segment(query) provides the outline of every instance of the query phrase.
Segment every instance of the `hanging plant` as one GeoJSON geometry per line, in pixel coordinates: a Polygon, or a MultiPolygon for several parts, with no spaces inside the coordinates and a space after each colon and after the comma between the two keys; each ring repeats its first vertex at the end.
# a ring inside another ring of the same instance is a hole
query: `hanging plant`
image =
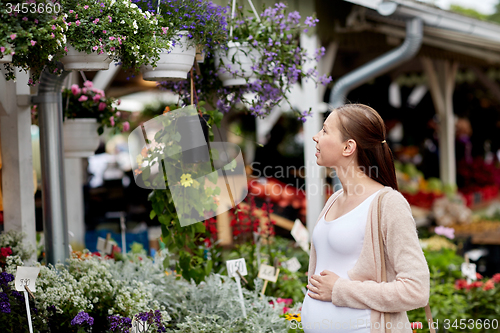
{"type": "Polygon", "coordinates": [[[3,65],[6,71],[5,76],[8,81],[16,78],[14,67],[30,72],[29,85],[35,85],[38,81],[41,73],[47,65],[51,72],[58,73],[56,63],[62,56],[66,39],[65,34],[67,27],[61,5],[55,0],[27,0],[23,1],[14,0],[7,2],[2,2],[0,9],[0,61],[7,57],[12,56],[12,61],[3,65]]]}
{"type": "Polygon", "coordinates": [[[68,25],[67,38],[68,44],[78,51],[86,53],[106,54],[112,59],[121,63],[122,68],[138,72],[141,65],[151,64],[155,65],[161,48],[166,48],[170,46],[161,38],[155,38],[165,33],[158,24],[158,19],[156,15],[148,11],[144,11],[129,0],[98,0],[63,0],[63,7],[68,16],[66,20],[68,25]]]}

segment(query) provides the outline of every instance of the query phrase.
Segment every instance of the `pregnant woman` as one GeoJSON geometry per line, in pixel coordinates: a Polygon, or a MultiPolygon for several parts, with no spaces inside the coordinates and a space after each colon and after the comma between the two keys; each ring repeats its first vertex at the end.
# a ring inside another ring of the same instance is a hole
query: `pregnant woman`
{"type": "Polygon", "coordinates": [[[349,104],[333,110],[324,123],[321,131],[312,138],[316,143],[316,156],[318,165],[334,168],[343,188],[335,192],[326,203],[313,230],[308,275],[308,291],[303,303],[301,316],[304,333],[350,332],[365,333],[392,332],[412,332],[406,311],[425,306],[429,297],[429,270],[418,240],[415,223],[408,203],[398,191],[392,154],[385,140],[385,125],[378,113],[370,107],[360,104],[349,104]],[[384,255],[381,259],[379,239],[379,215],[384,255]],[[385,264],[386,282],[382,281],[382,259],[385,264]],[[380,196],[380,216],[378,211],[380,196]]]}

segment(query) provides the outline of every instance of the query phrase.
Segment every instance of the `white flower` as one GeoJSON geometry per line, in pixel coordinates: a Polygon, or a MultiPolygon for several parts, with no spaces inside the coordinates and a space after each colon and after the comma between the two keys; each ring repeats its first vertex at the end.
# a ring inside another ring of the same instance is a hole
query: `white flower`
{"type": "Polygon", "coordinates": [[[138,29],[138,26],[136,20],[135,21],[134,19],[133,24],[134,29],[138,29]]]}
{"type": "Polygon", "coordinates": [[[134,4],[131,4],[130,7],[136,9],[134,8],[138,8],[138,6],[134,4]]]}
{"type": "Polygon", "coordinates": [[[120,24],[125,24],[125,22],[126,21],[122,20],[121,19],[120,24]]]}
{"type": "Polygon", "coordinates": [[[50,62],[53,58],[53,55],[48,55],[48,59],[50,62]]]}
{"type": "Polygon", "coordinates": [[[138,31],[136,30],[134,30],[134,34],[137,34],[138,31]]]}

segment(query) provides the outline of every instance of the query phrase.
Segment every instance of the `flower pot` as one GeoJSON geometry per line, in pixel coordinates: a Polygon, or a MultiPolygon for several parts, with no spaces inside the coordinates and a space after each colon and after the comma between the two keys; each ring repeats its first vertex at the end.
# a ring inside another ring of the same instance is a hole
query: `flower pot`
{"type": "Polygon", "coordinates": [[[198,44],[196,47],[196,61],[199,63],[203,63],[205,58],[206,53],[204,48],[203,45],[198,44]]]}
{"type": "Polygon", "coordinates": [[[88,71],[107,70],[109,69],[109,65],[113,60],[106,53],[100,54],[93,52],[90,54],[83,52],[78,51],[72,46],[68,44],[67,46],[68,50],[67,54],[61,60],[64,66],[64,69],[68,71],[74,70],[79,71],[88,71]]]}
{"type": "Polygon", "coordinates": [[[177,120],[176,126],[176,130],[181,134],[180,145],[182,149],[182,158],[184,163],[197,163],[209,161],[208,144],[208,129],[207,122],[209,119],[208,115],[204,114],[203,117],[196,115],[181,117],[177,120]],[[203,134],[203,138],[199,132],[200,128],[200,123],[203,134]]]}
{"type": "Polygon", "coordinates": [[[259,53],[247,43],[229,42],[228,45],[228,50],[218,50],[215,54],[215,64],[218,69],[217,72],[219,79],[223,82],[223,86],[227,86],[244,85],[252,82],[256,80],[256,76],[252,70],[252,66],[259,61],[260,57],[259,53]]]}
{"type": "Polygon", "coordinates": [[[77,118],[75,119],[66,119],[63,124],[63,133],[64,153],[65,157],[87,157],[92,156],[97,149],[100,142],[97,130],[99,126],[95,118],[77,118]]]}
{"type": "Polygon", "coordinates": [[[193,46],[188,46],[188,42],[187,31],[182,31],[178,33],[183,35],[180,40],[170,51],[163,49],[157,62],[157,66],[153,68],[151,65],[141,66],[141,70],[144,80],[151,81],[162,81],[187,79],[187,75],[193,65],[196,54],[196,48],[193,46]]]}

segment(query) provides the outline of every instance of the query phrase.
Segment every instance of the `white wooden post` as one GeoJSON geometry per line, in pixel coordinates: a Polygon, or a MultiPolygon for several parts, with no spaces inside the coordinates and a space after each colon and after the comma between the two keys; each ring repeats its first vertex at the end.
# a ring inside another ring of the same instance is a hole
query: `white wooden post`
{"type": "Polygon", "coordinates": [[[453,108],[453,94],[456,74],[458,66],[457,62],[450,63],[449,61],[433,61],[429,58],[423,57],[422,62],[423,66],[426,73],[434,105],[439,118],[439,150],[440,172],[440,177],[444,185],[449,186],[456,190],[456,171],[455,148],[455,126],[453,108]]]}
{"type": "Polygon", "coordinates": [[[29,77],[29,73],[16,71],[16,82],[6,82],[1,72],[0,77],[1,105],[0,130],[2,150],[2,185],[4,216],[4,231],[15,230],[26,233],[25,242],[36,248],[36,229],[34,195],[33,170],[32,158],[31,131],[30,88],[27,84],[29,77]]]}
{"type": "Polygon", "coordinates": [[[64,158],[64,165],[66,196],[67,208],[66,213],[68,225],[68,230],[70,234],[69,238],[69,242],[74,249],[83,248],[85,247],[85,233],[84,210],[83,184],[82,175],[83,170],[82,165],[83,161],[82,158],[64,158]]]}

